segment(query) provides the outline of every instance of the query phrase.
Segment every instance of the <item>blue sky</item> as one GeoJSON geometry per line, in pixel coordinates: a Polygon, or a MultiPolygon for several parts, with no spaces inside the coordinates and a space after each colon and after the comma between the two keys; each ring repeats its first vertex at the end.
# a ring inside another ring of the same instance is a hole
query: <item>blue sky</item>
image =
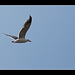
{"type": "Polygon", "coordinates": [[[0,69],[75,69],[75,7],[74,5],[70,6],[68,5],[64,6],[60,5],[40,5],[14,5],[16,6],[8,5],[1,5],[0,8],[0,69]],[[18,34],[20,30],[23,26],[24,23],[29,17],[30,14],[32,17],[32,22],[31,26],[26,35],[26,38],[28,38],[33,42],[21,43],[23,44],[12,43],[13,39],[10,38],[2,34],[3,33],[5,33],[13,35],[18,36],[18,34]]]}

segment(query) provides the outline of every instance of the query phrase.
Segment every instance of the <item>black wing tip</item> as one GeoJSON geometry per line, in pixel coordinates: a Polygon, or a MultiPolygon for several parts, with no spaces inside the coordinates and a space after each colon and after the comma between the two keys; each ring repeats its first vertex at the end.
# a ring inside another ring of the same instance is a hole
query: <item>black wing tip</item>
{"type": "Polygon", "coordinates": [[[29,15],[29,18],[32,19],[32,17],[33,16],[29,15]]]}
{"type": "Polygon", "coordinates": [[[1,34],[8,35],[4,33],[3,33],[1,34]]]}
{"type": "Polygon", "coordinates": [[[29,20],[31,24],[32,21],[32,17],[33,16],[29,15],[29,20]]]}
{"type": "Polygon", "coordinates": [[[30,14],[29,17],[32,17],[30,14]]]}
{"type": "Polygon", "coordinates": [[[3,33],[1,33],[7,36],[11,36],[10,35],[3,33]]]}

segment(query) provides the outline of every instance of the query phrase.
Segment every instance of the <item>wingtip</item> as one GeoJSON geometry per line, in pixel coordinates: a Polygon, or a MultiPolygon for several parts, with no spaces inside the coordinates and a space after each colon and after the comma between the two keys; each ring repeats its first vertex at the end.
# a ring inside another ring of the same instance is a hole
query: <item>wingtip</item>
{"type": "Polygon", "coordinates": [[[7,34],[3,33],[1,33],[5,35],[7,34]]]}
{"type": "Polygon", "coordinates": [[[1,34],[3,34],[7,36],[9,36],[7,34],[3,33],[1,34]]]}
{"type": "Polygon", "coordinates": [[[29,15],[30,18],[33,18],[31,17],[33,16],[29,15]]]}
{"type": "Polygon", "coordinates": [[[30,22],[32,22],[32,16],[30,14],[29,17],[30,22]]]}

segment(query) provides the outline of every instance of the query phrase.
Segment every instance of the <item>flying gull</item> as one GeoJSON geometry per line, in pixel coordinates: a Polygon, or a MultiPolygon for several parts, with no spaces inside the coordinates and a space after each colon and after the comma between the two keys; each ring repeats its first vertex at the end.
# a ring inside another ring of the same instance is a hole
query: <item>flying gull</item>
{"type": "Polygon", "coordinates": [[[12,38],[16,40],[11,42],[13,43],[20,43],[31,42],[30,40],[25,38],[25,36],[30,26],[32,21],[32,18],[29,14],[29,19],[25,22],[23,27],[20,31],[18,37],[10,35],[3,33],[3,34],[12,38]]]}

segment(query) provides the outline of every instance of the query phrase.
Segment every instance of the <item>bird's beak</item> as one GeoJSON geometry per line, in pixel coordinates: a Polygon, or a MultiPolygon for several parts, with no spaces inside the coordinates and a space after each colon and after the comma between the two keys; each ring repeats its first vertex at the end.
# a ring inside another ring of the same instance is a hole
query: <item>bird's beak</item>
{"type": "Polygon", "coordinates": [[[14,43],[14,41],[11,42],[14,43]]]}
{"type": "Polygon", "coordinates": [[[31,42],[31,40],[28,41],[31,42]]]}

